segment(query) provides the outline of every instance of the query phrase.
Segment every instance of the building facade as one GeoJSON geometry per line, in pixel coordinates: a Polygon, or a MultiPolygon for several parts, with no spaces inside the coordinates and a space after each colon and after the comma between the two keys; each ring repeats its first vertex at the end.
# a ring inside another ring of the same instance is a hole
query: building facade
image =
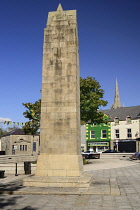
{"type": "Polygon", "coordinates": [[[25,135],[25,133],[20,129],[15,129],[3,135],[1,139],[1,150],[4,151],[5,151],[5,155],[37,155],[39,151],[39,135],[25,135]]]}
{"type": "Polygon", "coordinates": [[[134,106],[132,107],[122,107],[114,109],[103,110],[103,113],[107,115],[110,119],[111,127],[111,145],[110,143],[111,149],[113,149],[122,152],[135,152],[139,150],[139,144],[138,140],[140,137],[140,106],[134,106]]]}
{"type": "Polygon", "coordinates": [[[81,152],[87,151],[86,150],[86,125],[81,125],[81,152]]]}
{"type": "MultiPolygon", "coordinates": [[[[98,124],[92,123],[94,124],[86,124],[86,138],[87,150],[90,150],[96,152],[102,152],[110,148],[111,133],[110,126],[110,122],[98,124]]],[[[109,119],[107,115],[104,115],[104,117],[106,120],[110,120],[109,119]]]]}

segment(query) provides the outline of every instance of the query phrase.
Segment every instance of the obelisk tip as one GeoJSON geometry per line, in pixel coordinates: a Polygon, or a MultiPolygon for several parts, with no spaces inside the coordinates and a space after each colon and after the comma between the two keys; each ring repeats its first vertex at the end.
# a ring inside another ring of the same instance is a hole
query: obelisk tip
{"type": "Polygon", "coordinates": [[[63,11],[63,9],[60,3],[59,4],[57,10],[58,11],[63,11]]]}

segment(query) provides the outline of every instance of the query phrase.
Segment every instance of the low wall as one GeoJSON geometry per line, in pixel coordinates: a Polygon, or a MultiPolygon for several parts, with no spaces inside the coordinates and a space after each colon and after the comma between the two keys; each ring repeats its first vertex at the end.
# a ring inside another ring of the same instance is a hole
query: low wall
{"type": "MultiPolygon", "coordinates": [[[[4,164],[0,164],[0,170],[5,170],[5,175],[15,175],[16,171],[16,164],[14,163],[6,163],[4,164]]],[[[21,175],[25,174],[24,167],[24,163],[17,163],[17,174],[21,175]]],[[[31,162],[31,174],[35,174],[36,166],[36,164],[32,164],[31,162]]]]}
{"type": "Polygon", "coordinates": [[[132,154],[135,154],[133,153],[118,153],[120,152],[116,153],[102,153],[100,154],[100,158],[104,159],[102,158],[111,159],[116,159],[125,158],[123,157],[128,158],[132,156],[132,154]]]}
{"type": "Polygon", "coordinates": [[[32,162],[37,160],[37,155],[0,155],[0,164],[7,163],[7,164],[10,163],[16,163],[29,162],[27,161],[32,162]]]}

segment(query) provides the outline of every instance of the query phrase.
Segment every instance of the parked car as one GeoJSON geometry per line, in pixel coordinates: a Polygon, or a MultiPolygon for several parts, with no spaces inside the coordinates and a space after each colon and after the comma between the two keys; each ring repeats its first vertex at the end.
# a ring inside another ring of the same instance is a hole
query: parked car
{"type": "Polygon", "coordinates": [[[86,159],[100,159],[100,153],[97,153],[93,151],[87,151],[82,153],[82,157],[84,157],[86,159]]]}
{"type": "Polygon", "coordinates": [[[107,150],[101,153],[117,153],[119,151],[108,149],[110,150],[107,150]]]}

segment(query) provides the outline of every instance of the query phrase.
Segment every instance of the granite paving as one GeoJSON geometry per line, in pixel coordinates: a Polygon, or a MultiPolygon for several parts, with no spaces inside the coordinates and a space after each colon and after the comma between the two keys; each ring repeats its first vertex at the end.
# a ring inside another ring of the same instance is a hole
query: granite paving
{"type": "Polygon", "coordinates": [[[132,161],[128,159],[119,160],[110,159],[98,160],[91,160],[89,164],[84,166],[85,173],[93,173],[93,180],[91,185],[88,189],[78,188],[47,188],[25,187],[22,186],[22,181],[25,176],[31,176],[29,175],[24,175],[14,176],[10,175],[0,180],[0,209],[16,210],[18,209],[25,210],[52,210],[59,209],[80,210],[84,209],[107,210],[140,210],[140,161],[138,160],[132,161]]]}

